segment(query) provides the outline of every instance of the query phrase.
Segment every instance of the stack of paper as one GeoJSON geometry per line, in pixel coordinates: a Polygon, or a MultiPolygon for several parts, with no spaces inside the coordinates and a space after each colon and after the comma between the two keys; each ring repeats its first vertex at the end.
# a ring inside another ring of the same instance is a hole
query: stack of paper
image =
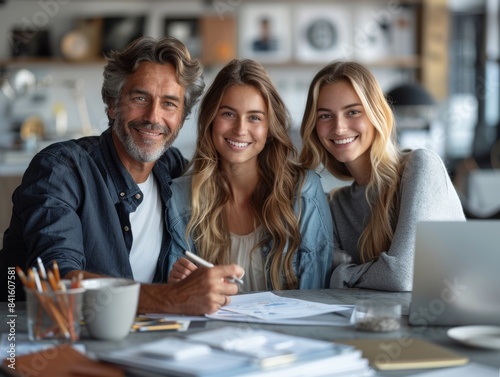
{"type": "MultiPolygon", "coordinates": [[[[231,302],[216,312],[203,317],[199,316],[186,316],[152,313],[148,313],[146,317],[160,319],[167,321],[201,321],[211,319],[235,322],[276,324],[285,325],[326,326],[352,326],[353,305],[338,305],[326,304],[293,298],[282,297],[270,292],[259,292],[255,293],[242,294],[231,297],[231,302]]],[[[182,328],[187,329],[188,325],[182,328]]]]}
{"type": "Polygon", "coordinates": [[[103,360],[119,364],[132,370],[141,370],[166,375],[192,377],[257,376],[340,376],[348,375],[371,376],[375,374],[368,365],[368,361],[362,357],[361,352],[352,346],[282,334],[264,330],[245,327],[226,327],[198,333],[182,338],[169,337],[132,348],[107,353],[99,356],[103,360]]]}
{"type": "Polygon", "coordinates": [[[347,326],[351,325],[352,306],[326,304],[291,298],[283,297],[276,295],[271,292],[254,293],[232,296],[230,303],[215,313],[207,316],[208,318],[213,319],[240,322],[248,322],[299,325],[316,325],[339,326],[347,326]],[[328,317],[323,315],[328,313],[328,317]]]}

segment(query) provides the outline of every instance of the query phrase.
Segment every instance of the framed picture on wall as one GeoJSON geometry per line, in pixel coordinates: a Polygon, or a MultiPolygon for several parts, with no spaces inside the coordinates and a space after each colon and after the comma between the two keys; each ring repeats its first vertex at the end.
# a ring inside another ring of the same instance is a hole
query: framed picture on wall
{"type": "Polygon", "coordinates": [[[232,16],[227,16],[222,19],[220,17],[213,15],[208,15],[200,18],[200,27],[202,38],[202,47],[201,60],[204,65],[209,65],[224,64],[237,57],[237,25],[236,18],[232,16]]]}
{"type": "Polygon", "coordinates": [[[277,4],[242,4],[240,8],[239,17],[239,53],[242,58],[251,58],[263,63],[270,62],[286,62],[291,60],[291,11],[289,5],[277,4]]]}
{"type": "Polygon", "coordinates": [[[201,42],[199,21],[198,18],[188,17],[177,17],[173,18],[165,18],[164,23],[164,35],[169,35],[178,39],[186,45],[192,57],[197,58],[201,57],[201,48],[202,42],[201,42]]]}
{"type": "Polygon", "coordinates": [[[112,50],[122,50],[132,41],[144,35],[145,24],[146,16],[127,16],[129,15],[121,17],[106,17],[103,19],[102,32],[102,47],[104,54],[112,50]]]}
{"type": "Polygon", "coordinates": [[[316,5],[314,6],[310,5],[304,6],[297,6],[294,10],[294,26],[295,56],[297,61],[306,62],[328,62],[335,59],[342,58],[350,58],[351,36],[351,6],[347,5],[316,5]]]}
{"type": "Polygon", "coordinates": [[[356,12],[353,18],[353,49],[355,58],[363,62],[368,63],[386,59],[402,57],[410,57],[416,55],[416,45],[415,41],[416,29],[416,9],[412,6],[400,6],[390,10],[382,4],[366,4],[363,8],[364,12],[356,12]]]}

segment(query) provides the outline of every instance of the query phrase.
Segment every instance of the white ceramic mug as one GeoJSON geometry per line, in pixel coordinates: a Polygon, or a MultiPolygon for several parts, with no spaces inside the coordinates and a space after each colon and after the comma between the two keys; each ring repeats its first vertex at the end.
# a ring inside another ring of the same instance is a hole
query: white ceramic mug
{"type": "Polygon", "coordinates": [[[136,315],[138,303],[140,287],[140,283],[128,279],[120,278],[97,278],[82,280],[82,285],[86,289],[83,302],[83,317],[85,321],[88,332],[92,337],[103,340],[118,340],[122,339],[128,335],[136,315]]]}

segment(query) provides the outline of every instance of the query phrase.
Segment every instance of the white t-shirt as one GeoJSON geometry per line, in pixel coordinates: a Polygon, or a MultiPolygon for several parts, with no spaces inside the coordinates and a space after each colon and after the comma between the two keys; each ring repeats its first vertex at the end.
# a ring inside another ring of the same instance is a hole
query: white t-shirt
{"type": "Polygon", "coordinates": [[[230,235],[232,248],[231,249],[231,262],[237,264],[243,268],[245,272],[243,279],[244,283],[240,290],[241,293],[253,291],[266,291],[266,280],[262,254],[260,249],[253,249],[261,239],[263,228],[261,224],[254,232],[246,235],[238,235],[231,233],[230,235]]]}
{"type": "Polygon", "coordinates": [[[162,204],[156,180],[151,173],[145,182],[138,185],[143,194],[143,201],[138,207],[136,211],[130,214],[131,227],[133,234],[133,242],[129,258],[135,280],[144,283],[151,283],[154,276],[161,247],[163,232],[164,220],[162,214],[162,204]]]}

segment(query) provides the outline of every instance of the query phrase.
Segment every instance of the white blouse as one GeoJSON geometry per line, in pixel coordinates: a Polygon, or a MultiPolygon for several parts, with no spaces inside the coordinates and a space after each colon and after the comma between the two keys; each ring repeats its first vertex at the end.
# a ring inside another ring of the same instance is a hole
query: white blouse
{"type": "Polygon", "coordinates": [[[243,279],[244,283],[242,287],[240,287],[240,293],[243,293],[253,291],[265,291],[266,289],[265,273],[262,255],[260,248],[255,248],[256,246],[262,238],[263,228],[261,224],[254,232],[244,235],[230,234],[232,248],[231,249],[231,262],[237,264],[243,268],[245,272],[243,279]]]}

